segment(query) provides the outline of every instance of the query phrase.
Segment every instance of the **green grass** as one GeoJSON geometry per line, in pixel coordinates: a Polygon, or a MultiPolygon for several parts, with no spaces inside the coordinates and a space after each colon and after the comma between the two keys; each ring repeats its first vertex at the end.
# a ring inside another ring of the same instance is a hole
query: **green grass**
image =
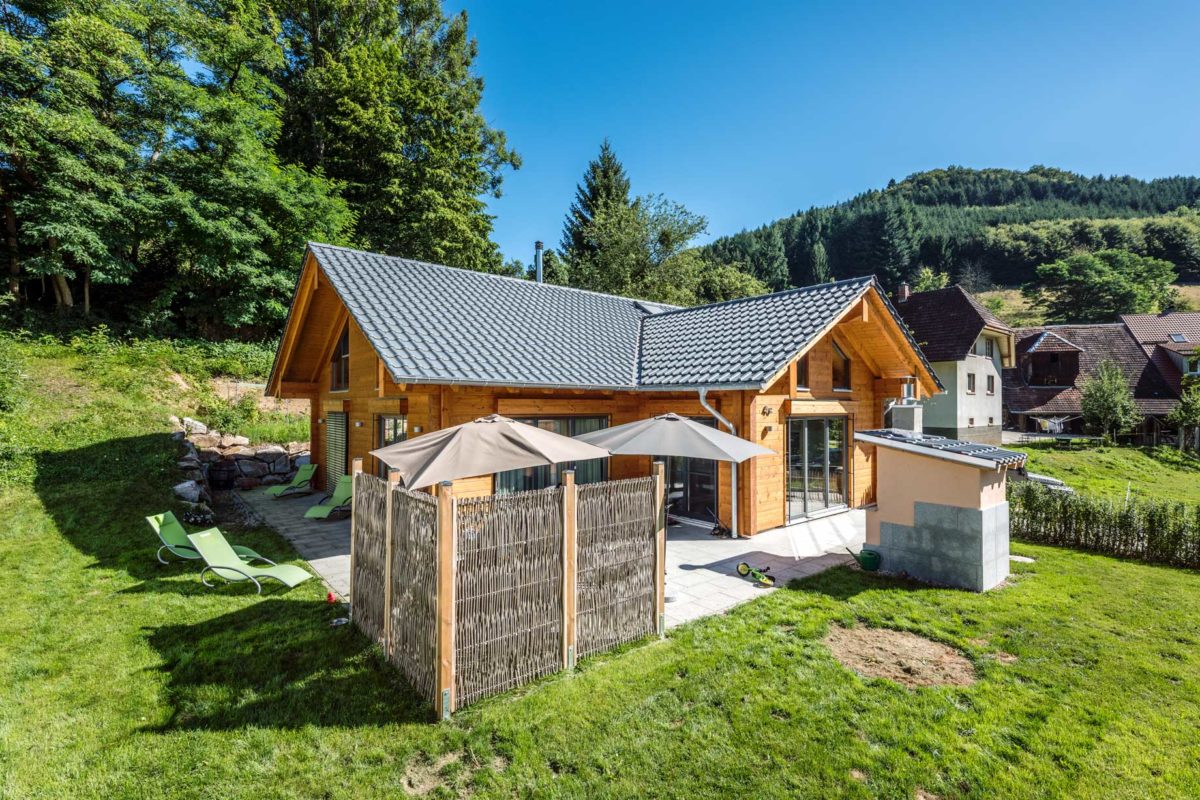
{"type": "Polygon", "coordinates": [[[1200,459],[1191,453],[1184,454],[1173,448],[1098,447],[1079,450],[1063,450],[1048,441],[1033,444],[1005,446],[1028,453],[1028,470],[1061,479],[1079,492],[1123,500],[1128,489],[1131,495],[1157,499],[1200,504],[1200,459]]]}
{"type": "MultiPolygon", "coordinates": [[[[431,787],[424,797],[704,797],[911,798],[919,788],[943,798],[1191,798],[1200,794],[1200,658],[1200,574],[1049,548],[1017,546],[1038,562],[1019,566],[1011,587],[984,595],[926,588],[839,568],[722,615],[685,626],[667,638],[586,661],[575,674],[554,677],[466,709],[447,724],[436,724],[370,644],[351,627],[329,627],[340,611],[323,603],[316,583],[257,597],[244,587],[204,590],[190,567],[156,565],[152,535],[140,517],[168,506],[174,454],[162,420],[168,411],[150,374],[133,384],[110,381],[109,370],[62,349],[21,346],[20,416],[0,415],[8,443],[22,449],[27,469],[10,473],[0,495],[0,581],[7,603],[0,620],[0,798],[402,797],[411,781],[431,787]],[[831,658],[820,639],[832,623],[911,630],[963,649],[980,674],[974,687],[913,689],[858,677],[831,658]]],[[[296,560],[283,542],[265,530],[238,530],[235,539],[271,556],[296,560]]]]}

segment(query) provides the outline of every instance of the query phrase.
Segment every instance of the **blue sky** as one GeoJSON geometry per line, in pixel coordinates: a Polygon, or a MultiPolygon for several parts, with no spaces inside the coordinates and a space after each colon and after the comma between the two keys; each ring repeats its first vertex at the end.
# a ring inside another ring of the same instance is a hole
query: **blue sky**
{"type": "Polygon", "coordinates": [[[710,237],[752,227],[812,205],[829,204],[920,170],[953,164],[1021,168],[1043,163],[1089,174],[1129,174],[1143,178],[1200,173],[1200,2],[1019,2],[954,4],[891,2],[623,2],[448,0],[449,10],[466,9],[481,52],[476,66],[486,83],[483,111],[524,158],[524,167],[507,175],[502,199],[489,201],[497,240],[506,256],[530,260],[534,239],[557,245],[565,212],[583,170],[606,135],[625,164],[636,194],[661,193],[708,217],[710,237]]]}

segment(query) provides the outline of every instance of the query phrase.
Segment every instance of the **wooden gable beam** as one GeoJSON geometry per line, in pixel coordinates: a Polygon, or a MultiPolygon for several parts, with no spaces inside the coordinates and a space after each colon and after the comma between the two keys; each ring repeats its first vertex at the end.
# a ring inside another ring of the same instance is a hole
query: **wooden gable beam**
{"type": "Polygon", "coordinates": [[[899,359],[909,367],[916,378],[920,387],[925,390],[926,396],[932,396],[938,392],[937,385],[932,374],[932,368],[926,369],[917,353],[913,352],[906,336],[884,304],[884,302],[875,289],[871,289],[868,293],[885,334],[882,338],[899,359]]]}
{"type": "Polygon", "coordinates": [[[333,350],[343,330],[349,323],[349,315],[347,309],[339,302],[339,309],[321,350],[313,371],[310,375],[310,380],[319,383],[322,370],[327,366],[333,350]]]}
{"type": "Polygon", "coordinates": [[[272,385],[268,387],[268,394],[276,394],[282,390],[282,384],[313,296],[316,292],[318,267],[310,252],[306,257],[289,321],[279,346],[279,362],[272,385]]]}

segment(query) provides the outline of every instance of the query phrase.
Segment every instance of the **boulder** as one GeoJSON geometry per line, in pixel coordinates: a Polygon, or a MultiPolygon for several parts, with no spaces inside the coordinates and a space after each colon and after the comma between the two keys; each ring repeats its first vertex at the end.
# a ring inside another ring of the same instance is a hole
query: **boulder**
{"type": "Polygon", "coordinates": [[[210,447],[199,450],[197,456],[200,461],[204,463],[210,463],[218,461],[222,458],[222,454],[219,449],[210,447]]]}
{"type": "Polygon", "coordinates": [[[266,486],[282,484],[286,480],[284,475],[278,474],[268,474],[261,479],[261,484],[266,486]]]}
{"type": "Polygon", "coordinates": [[[222,448],[243,447],[247,446],[251,443],[248,438],[244,436],[228,434],[223,434],[220,439],[220,445],[222,448]]]}
{"type": "Polygon", "coordinates": [[[199,469],[188,469],[183,472],[183,476],[188,479],[202,484],[205,480],[205,476],[203,471],[199,469]]]}
{"type": "Polygon", "coordinates": [[[194,503],[202,501],[202,497],[206,494],[203,487],[195,480],[187,480],[173,486],[174,495],[181,500],[194,503]]]}
{"type": "Polygon", "coordinates": [[[255,456],[261,460],[270,462],[275,460],[278,456],[287,454],[287,452],[282,446],[270,444],[261,446],[255,449],[255,456]]]}
{"type": "Polygon", "coordinates": [[[304,453],[296,456],[292,459],[294,467],[297,467],[309,464],[311,460],[310,454],[304,453]]]}
{"type": "Polygon", "coordinates": [[[191,456],[186,456],[177,462],[177,467],[184,470],[199,469],[201,466],[201,462],[199,458],[191,456]]]}
{"type": "Polygon", "coordinates": [[[179,442],[184,440],[185,434],[183,430],[178,430],[171,433],[171,440],[179,442]]]}
{"type": "Polygon", "coordinates": [[[218,447],[220,443],[220,437],[205,433],[203,434],[192,434],[187,438],[193,445],[199,449],[218,447]]]}
{"type": "Polygon", "coordinates": [[[189,433],[196,434],[207,434],[209,431],[208,427],[203,423],[189,417],[184,417],[182,420],[182,425],[189,433]]]}
{"type": "Polygon", "coordinates": [[[237,468],[242,477],[260,478],[269,473],[269,466],[253,458],[243,458],[235,461],[237,468]]]}
{"type": "Polygon", "coordinates": [[[310,446],[309,442],[288,442],[285,448],[289,455],[294,455],[292,456],[308,453],[310,450],[310,446]]]}
{"type": "Polygon", "coordinates": [[[278,474],[285,474],[291,472],[291,459],[285,454],[281,454],[268,464],[271,473],[278,474]]]}

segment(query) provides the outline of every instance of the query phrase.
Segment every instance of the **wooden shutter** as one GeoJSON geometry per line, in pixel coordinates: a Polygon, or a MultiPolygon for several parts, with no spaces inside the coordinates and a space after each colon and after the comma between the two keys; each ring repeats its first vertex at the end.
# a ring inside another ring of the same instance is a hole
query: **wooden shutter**
{"type": "Polygon", "coordinates": [[[334,412],[327,414],[325,423],[326,447],[325,453],[326,463],[327,489],[332,491],[340,477],[347,474],[347,414],[334,412]]]}

